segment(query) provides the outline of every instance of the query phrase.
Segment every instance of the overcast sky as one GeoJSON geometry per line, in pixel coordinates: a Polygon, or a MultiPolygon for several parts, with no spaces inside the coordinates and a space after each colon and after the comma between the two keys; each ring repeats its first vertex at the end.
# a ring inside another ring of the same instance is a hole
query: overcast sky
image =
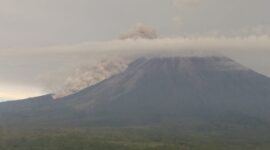
{"type": "Polygon", "coordinates": [[[199,37],[204,49],[212,50],[218,48],[224,51],[227,47],[229,55],[244,64],[266,75],[270,76],[269,60],[270,52],[270,42],[269,38],[270,32],[270,0],[109,0],[0,0],[0,99],[17,99],[44,94],[48,92],[40,80],[45,76],[47,82],[50,78],[52,81],[59,80],[49,76],[53,76],[60,72],[64,74],[80,65],[93,65],[98,61],[97,58],[104,58],[112,54],[117,55],[125,49],[142,49],[141,51],[152,49],[162,49],[153,45],[168,45],[174,48],[185,49],[176,43],[190,42],[188,48],[195,49],[200,47],[192,47],[193,43],[199,42],[195,39],[199,37]],[[145,45],[146,41],[126,41],[116,40],[123,35],[130,35],[138,24],[147,30],[155,33],[158,38],[153,40],[145,45]],[[249,45],[245,48],[246,42],[249,42],[249,45]],[[120,49],[117,53],[113,51],[120,49]],[[214,38],[209,41],[209,37],[214,38]],[[184,37],[188,39],[181,39],[184,37]]]}

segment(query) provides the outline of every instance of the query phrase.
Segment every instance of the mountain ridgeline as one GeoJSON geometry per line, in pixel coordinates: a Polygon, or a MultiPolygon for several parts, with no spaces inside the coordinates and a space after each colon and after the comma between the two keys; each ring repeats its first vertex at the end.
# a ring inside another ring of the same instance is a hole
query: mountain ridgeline
{"type": "Polygon", "coordinates": [[[209,56],[207,57],[170,57],[140,58],[131,63],[125,71],[101,82],[72,95],[58,99],[54,99],[49,95],[18,101],[0,103],[0,126],[8,127],[12,126],[17,127],[52,127],[75,126],[91,126],[102,125],[106,126],[151,125],[188,124],[197,122],[252,126],[268,125],[270,121],[270,78],[255,72],[241,65],[226,57],[209,56]]]}

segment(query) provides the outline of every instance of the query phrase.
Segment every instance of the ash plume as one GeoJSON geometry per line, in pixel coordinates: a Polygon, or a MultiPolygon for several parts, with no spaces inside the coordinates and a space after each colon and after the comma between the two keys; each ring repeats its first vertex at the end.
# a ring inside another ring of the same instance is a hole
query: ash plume
{"type": "Polygon", "coordinates": [[[110,77],[119,73],[120,73],[126,69],[129,63],[129,61],[124,59],[115,59],[111,60],[103,60],[97,63],[96,65],[92,66],[86,66],[88,65],[78,67],[66,77],[62,86],[54,91],[54,97],[57,98],[66,96],[77,92],[83,89],[96,84],[110,77]]]}
{"type": "Polygon", "coordinates": [[[158,38],[158,37],[157,33],[155,29],[142,23],[139,23],[135,25],[130,28],[127,32],[120,35],[119,39],[148,39],[154,39],[158,38]]]}

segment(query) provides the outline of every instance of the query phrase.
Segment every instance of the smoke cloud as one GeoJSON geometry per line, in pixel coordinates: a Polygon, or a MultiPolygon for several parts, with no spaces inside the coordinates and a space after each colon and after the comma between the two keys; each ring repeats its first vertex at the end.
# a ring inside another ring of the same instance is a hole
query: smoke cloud
{"type": "Polygon", "coordinates": [[[156,39],[158,37],[157,33],[155,29],[151,27],[141,23],[139,23],[135,25],[130,28],[128,32],[122,34],[119,38],[122,39],[156,39]]]}
{"type": "Polygon", "coordinates": [[[68,76],[65,77],[63,81],[60,81],[64,83],[61,87],[53,85],[49,86],[47,86],[47,89],[51,90],[55,93],[54,97],[56,98],[66,96],[79,91],[92,85],[94,85],[101,81],[102,81],[116,74],[120,73],[126,69],[128,65],[129,61],[124,59],[118,58],[117,59],[109,60],[103,60],[92,66],[87,65],[77,68],[69,73],[68,72],[68,76]]]}

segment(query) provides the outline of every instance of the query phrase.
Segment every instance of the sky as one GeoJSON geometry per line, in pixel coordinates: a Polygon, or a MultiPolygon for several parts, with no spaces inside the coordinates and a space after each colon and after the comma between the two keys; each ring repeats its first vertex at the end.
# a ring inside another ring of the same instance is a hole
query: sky
{"type": "MultiPolygon", "coordinates": [[[[217,53],[225,54],[243,64],[270,77],[269,59],[270,53],[270,0],[264,0],[115,0],[111,1],[105,0],[9,0],[0,0],[0,96],[0,100],[20,99],[45,94],[59,89],[74,82],[78,71],[85,70],[80,68],[87,68],[87,75],[96,76],[93,72],[97,65],[106,68],[108,64],[99,63],[104,60],[123,62],[123,60],[118,61],[120,56],[141,55],[158,51],[177,51],[181,52],[189,50],[203,53],[207,50],[217,53]]],[[[102,77],[109,75],[108,71],[103,72],[102,77]]],[[[118,69],[123,67],[115,67],[118,69]]]]}

